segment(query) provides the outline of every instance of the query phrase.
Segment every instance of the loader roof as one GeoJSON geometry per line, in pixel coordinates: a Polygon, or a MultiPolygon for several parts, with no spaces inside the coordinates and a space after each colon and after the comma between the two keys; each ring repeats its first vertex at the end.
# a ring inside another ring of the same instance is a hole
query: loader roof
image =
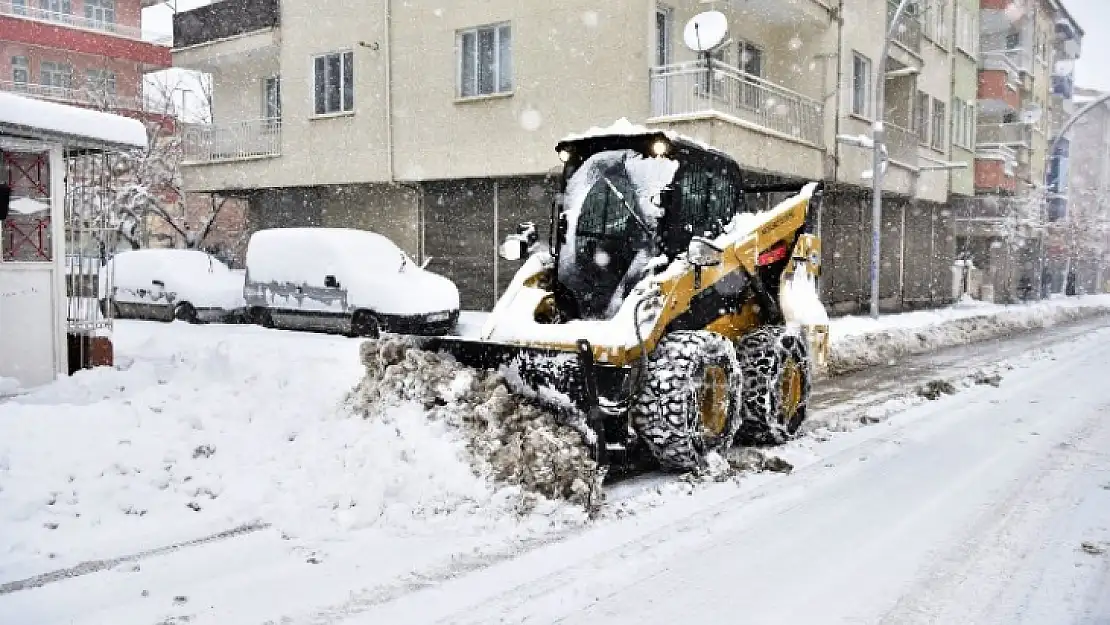
{"type": "Polygon", "coordinates": [[[725,152],[701,141],[670,130],[654,128],[633,124],[626,118],[622,118],[609,127],[595,127],[583,133],[567,135],[556,144],[556,151],[561,151],[575,145],[587,143],[596,148],[590,152],[627,147],[630,139],[640,138],[647,144],[658,138],[663,138],[675,145],[698,151],[708,152],[735,162],[735,159],[725,152]]]}

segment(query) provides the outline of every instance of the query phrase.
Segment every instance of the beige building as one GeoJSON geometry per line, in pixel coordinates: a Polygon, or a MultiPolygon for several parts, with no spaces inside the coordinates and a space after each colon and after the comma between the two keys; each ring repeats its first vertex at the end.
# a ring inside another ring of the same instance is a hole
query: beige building
{"type": "MultiPolygon", "coordinates": [[[[980,0],[980,57],[978,115],[974,177],[976,200],[959,204],[958,243],[961,255],[969,259],[984,272],[984,291],[972,295],[1005,302],[1016,298],[1023,282],[1033,285],[1034,292],[1041,286],[1045,255],[1045,225],[1066,213],[1067,196],[1064,186],[1054,184],[1048,149],[1054,136],[1053,130],[1070,109],[1073,64],[1079,55],[1083,32],[1059,0],[980,0]]],[[[1066,158],[1061,158],[1060,167],[1066,167],[1066,158]]]]}
{"type": "Polygon", "coordinates": [[[213,125],[190,128],[185,176],[188,189],[246,197],[253,229],[281,225],[347,225],[380,231],[459,283],[465,307],[488,308],[519,265],[497,260],[494,244],[524,219],[546,224],[559,165],[553,146],[561,136],[622,119],[692,135],[730,152],[755,180],[825,179],[830,189],[821,219],[826,245],[823,297],[837,310],[854,311],[867,306],[871,151],[836,140],[838,136],[870,134],[876,87],[885,88],[888,152],[881,264],[882,303],[885,309],[937,305],[951,300],[955,234],[949,199],[974,192],[974,103],[979,33],[977,0],[920,0],[906,17],[889,52],[888,77],[876,76],[891,4],[886,0],[634,0],[604,3],[582,0],[541,3],[495,0],[479,3],[380,0],[353,9],[347,0],[226,0],[175,16],[174,65],[213,75],[213,125]],[[682,28],[691,16],[708,8],[723,11],[731,21],[730,42],[716,54],[712,71],[683,45],[682,28]],[[969,169],[952,171],[941,164],[964,161],[969,169]]]}

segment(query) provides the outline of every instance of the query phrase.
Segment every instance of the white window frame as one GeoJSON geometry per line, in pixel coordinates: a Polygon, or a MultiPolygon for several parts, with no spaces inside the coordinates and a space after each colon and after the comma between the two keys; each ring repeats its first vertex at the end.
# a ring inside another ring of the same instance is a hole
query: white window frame
{"type": "Polygon", "coordinates": [[[114,26],[117,22],[117,8],[115,0],[84,0],[84,9],[85,17],[90,20],[99,24],[114,26]]]}
{"type": "Polygon", "coordinates": [[[852,114],[867,119],[871,119],[874,102],[873,92],[874,86],[873,67],[871,59],[865,55],[853,50],[851,58],[852,66],[850,74],[849,95],[849,110],[852,114]],[[863,98],[862,106],[857,107],[857,84],[861,78],[857,73],[857,62],[863,69],[862,99],[863,98]]]}
{"type": "Polygon", "coordinates": [[[510,21],[486,24],[456,31],[456,98],[461,99],[470,99],[512,95],[515,88],[513,44],[514,38],[510,21]],[[491,92],[483,92],[481,83],[482,69],[482,62],[480,58],[480,42],[482,33],[493,33],[493,48],[494,52],[492,62],[493,86],[491,92]],[[464,76],[464,41],[468,36],[473,38],[473,46],[474,72],[473,76],[464,76]],[[502,67],[502,38],[508,34],[508,68],[502,67]],[[469,79],[473,79],[473,91],[468,93],[469,79]]]}
{"type": "Polygon", "coordinates": [[[22,55],[15,55],[11,57],[12,77],[12,83],[19,84],[27,85],[31,83],[31,69],[29,57],[22,55]],[[23,72],[23,78],[21,81],[17,76],[17,72],[23,72]]]}
{"type": "MultiPolygon", "coordinates": [[[[674,8],[660,4],[656,6],[655,40],[654,61],[656,66],[666,66],[674,63],[674,48],[673,44],[674,22],[674,8]],[[663,29],[658,26],[661,17],[663,22],[663,29]]],[[[461,58],[460,60],[460,76],[461,74],[461,58]]]]}
{"type": "Polygon", "coordinates": [[[739,40],[737,44],[737,49],[738,55],[736,67],[743,73],[760,78],[766,78],[766,49],[762,46],[750,41],[744,40],[739,40]],[[751,50],[757,51],[759,58],[759,71],[754,73],[747,71],[745,56],[751,50]]]}
{"type": "Polygon", "coordinates": [[[41,61],[39,72],[39,83],[44,86],[69,90],[73,88],[73,68],[68,64],[62,62],[48,61],[41,61]],[[56,84],[53,79],[56,76],[62,76],[62,84],[56,84]]]}
{"type": "Polygon", "coordinates": [[[928,146],[931,135],[931,123],[932,99],[930,95],[922,90],[917,90],[914,95],[913,114],[913,130],[919,145],[928,146]]]}
{"type": "Polygon", "coordinates": [[[116,96],[118,84],[117,79],[117,74],[113,71],[107,69],[97,68],[90,68],[86,70],[86,88],[98,90],[95,92],[111,96],[116,96]]]}
{"type": "Polygon", "coordinates": [[[952,143],[959,147],[966,147],[963,142],[966,136],[964,128],[965,118],[965,110],[962,98],[954,97],[950,108],[952,109],[951,122],[952,128],[950,132],[953,139],[952,143]]]}
{"type": "Polygon", "coordinates": [[[966,115],[965,131],[967,135],[965,139],[966,146],[969,150],[973,150],[975,146],[977,133],[977,105],[975,100],[971,100],[965,103],[965,117],[966,115]]]}
{"type": "MultiPolygon", "coordinates": [[[[274,75],[266,77],[261,80],[261,101],[262,118],[267,121],[280,121],[282,117],[281,86],[281,82],[280,75],[274,75]],[[273,84],[276,88],[276,100],[273,104],[273,108],[276,115],[272,114],[271,105],[270,88],[273,84]]],[[[314,101],[313,105],[315,111],[315,76],[314,79],[314,101]]]]}
{"type": "Polygon", "coordinates": [[[357,95],[355,87],[357,80],[353,49],[344,49],[311,56],[310,75],[310,87],[313,117],[324,117],[354,114],[357,95]],[[327,91],[327,79],[326,74],[330,57],[339,57],[339,72],[338,89],[339,103],[338,108],[332,109],[329,105],[330,101],[327,91]],[[324,62],[324,86],[325,92],[324,96],[323,111],[319,108],[317,100],[317,86],[318,82],[317,63],[322,58],[324,62]],[[349,104],[345,97],[348,65],[350,69],[350,88],[351,96],[349,104]]]}
{"type": "Polygon", "coordinates": [[[947,118],[946,120],[948,106],[945,102],[937,98],[933,98],[931,110],[931,126],[930,147],[935,150],[944,152],[946,148],[945,144],[947,137],[947,118]]]}
{"type": "Polygon", "coordinates": [[[39,7],[42,11],[53,14],[62,15],[72,15],[72,0],[38,0],[39,7]]]}

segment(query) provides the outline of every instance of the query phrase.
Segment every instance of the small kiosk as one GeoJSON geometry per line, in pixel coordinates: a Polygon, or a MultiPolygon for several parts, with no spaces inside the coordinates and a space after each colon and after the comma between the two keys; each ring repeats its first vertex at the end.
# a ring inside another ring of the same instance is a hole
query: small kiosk
{"type": "Polygon", "coordinates": [[[48,383],[79,368],[112,364],[111,320],[101,312],[98,300],[110,280],[102,268],[114,244],[114,225],[110,207],[111,153],[147,148],[146,128],[140,121],[108,113],[37,100],[0,92],[0,353],[0,355],[0,397],[48,383]]]}

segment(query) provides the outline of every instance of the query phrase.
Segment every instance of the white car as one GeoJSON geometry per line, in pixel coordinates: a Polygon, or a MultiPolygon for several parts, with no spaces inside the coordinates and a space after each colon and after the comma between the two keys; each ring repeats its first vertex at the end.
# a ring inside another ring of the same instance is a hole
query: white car
{"type": "Polygon", "coordinates": [[[459,315],[459,293],[455,284],[447,278],[425,270],[386,237],[367,231],[338,228],[279,228],[256,232],[249,241],[246,257],[246,275],[244,294],[248,319],[265,326],[345,333],[360,336],[377,336],[380,331],[422,335],[442,335],[454,331],[459,315]]]}
{"type": "Polygon", "coordinates": [[[116,318],[131,318],[169,321],[177,319],[192,323],[234,321],[240,316],[244,307],[243,296],[244,273],[229,268],[221,261],[203,251],[174,249],[145,249],[117,253],[106,265],[100,279],[101,309],[116,318]]]}

